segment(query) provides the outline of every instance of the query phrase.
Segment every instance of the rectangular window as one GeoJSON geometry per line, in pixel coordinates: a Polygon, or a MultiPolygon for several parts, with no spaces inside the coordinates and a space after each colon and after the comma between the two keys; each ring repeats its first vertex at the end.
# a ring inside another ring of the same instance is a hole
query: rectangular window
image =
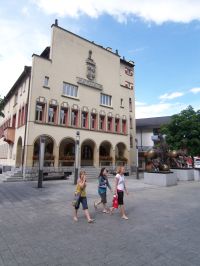
{"type": "Polygon", "coordinates": [[[23,84],[23,93],[24,93],[26,89],[26,85],[27,81],[26,80],[23,84]]]}
{"type": "Polygon", "coordinates": [[[100,115],[99,120],[99,129],[101,130],[105,130],[105,116],[100,115]]]}
{"type": "Polygon", "coordinates": [[[126,134],[126,120],[122,120],[122,133],[125,134],[126,134]]]}
{"type": "Polygon", "coordinates": [[[91,129],[96,129],[96,124],[97,126],[96,121],[96,116],[97,118],[96,114],[91,114],[91,129]]]}
{"type": "Polygon", "coordinates": [[[16,105],[18,101],[18,92],[16,92],[14,98],[14,105],[16,105]]]}
{"type": "Polygon", "coordinates": [[[78,90],[78,86],[73,85],[68,83],[63,82],[63,95],[64,95],[77,98],[78,90]]]}
{"type": "Polygon", "coordinates": [[[22,107],[21,121],[21,125],[24,125],[25,123],[24,119],[25,117],[25,109],[26,108],[22,107]]]}
{"type": "Polygon", "coordinates": [[[108,117],[108,121],[107,128],[108,131],[112,132],[112,117],[108,117]]]}
{"type": "Polygon", "coordinates": [[[60,124],[62,125],[66,125],[67,127],[68,123],[68,109],[66,108],[61,108],[60,113],[60,124]]]}
{"type": "Polygon", "coordinates": [[[44,114],[44,104],[38,103],[36,105],[36,116],[35,120],[39,122],[43,122],[44,114]]]}
{"type": "Polygon", "coordinates": [[[13,115],[12,124],[12,128],[15,128],[16,126],[16,115],[17,114],[13,115]]]}
{"type": "Polygon", "coordinates": [[[101,97],[100,102],[102,105],[111,106],[112,104],[112,96],[104,94],[101,94],[101,97]]]}
{"type": "Polygon", "coordinates": [[[130,129],[134,128],[133,127],[133,124],[132,117],[130,117],[130,129]]]}
{"type": "Polygon", "coordinates": [[[120,122],[119,118],[116,118],[115,121],[115,131],[116,133],[120,133],[120,122]]]}
{"type": "Polygon", "coordinates": [[[82,120],[81,118],[81,124],[82,128],[88,128],[88,113],[86,112],[82,112],[82,118],[81,116],[82,120]]]}
{"type": "Polygon", "coordinates": [[[133,148],[133,138],[131,134],[130,137],[130,148],[133,148]]]}
{"type": "Polygon", "coordinates": [[[160,129],[158,128],[153,128],[153,135],[159,135],[160,131],[160,129]]]}
{"type": "Polygon", "coordinates": [[[120,107],[123,107],[123,99],[121,97],[120,102],[120,107]]]}
{"type": "Polygon", "coordinates": [[[48,117],[48,122],[51,123],[56,123],[57,115],[57,106],[53,106],[51,105],[49,106],[48,117]]]}
{"type": "Polygon", "coordinates": [[[76,110],[72,110],[71,115],[71,125],[77,127],[78,127],[78,111],[76,110]]]}
{"type": "Polygon", "coordinates": [[[129,98],[129,111],[132,112],[132,100],[133,99],[129,98]]]}
{"type": "Polygon", "coordinates": [[[20,108],[18,115],[18,127],[22,126],[21,125],[21,110],[20,108]]]}
{"type": "Polygon", "coordinates": [[[45,76],[44,81],[44,85],[42,86],[48,87],[49,85],[49,77],[47,76],[45,76]]]}
{"type": "Polygon", "coordinates": [[[131,68],[125,67],[125,73],[129,76],[133,76],[133,70],[131,68]]]}

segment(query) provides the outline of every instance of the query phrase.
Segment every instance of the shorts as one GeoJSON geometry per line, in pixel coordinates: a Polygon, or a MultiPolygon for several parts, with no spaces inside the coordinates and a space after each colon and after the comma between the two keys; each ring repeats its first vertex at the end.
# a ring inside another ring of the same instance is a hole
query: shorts
{"type": "Polygon", "coordinates": [[[123,205],[124,204],[123,200],[124,196],[124,192],[122,191],[117,190],[118,199],[118,203],[119,205],[123,205]]]}
{"type": "Polygon", "coordinates": [[[107,197],[106,192],[102,192],[104,193],[99,193],[99,194],[101,198],[101,202],[104,204],[108,203],[107,202],[107,197]]]}
{"type": "Polygon", "coordinates": [[[87,198],[85,197],[80,197],[76,206],[75,207],[76,210],[78,210],[80,206],[80,202],[82,205],[83,210],[84,210],[88,209],[87,198]]]}

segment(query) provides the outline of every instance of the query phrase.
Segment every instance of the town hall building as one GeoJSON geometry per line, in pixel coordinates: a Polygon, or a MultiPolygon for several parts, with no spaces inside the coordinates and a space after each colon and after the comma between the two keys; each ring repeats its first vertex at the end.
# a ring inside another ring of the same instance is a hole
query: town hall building
{"type": "Polygon", "coordinates": [[[33,53],[31,66],[25,66],[24,70],[4,99],[4,108],[3,112],[5,116],[0,118],[0,165],[14,167],[22,170],[24,178],[33,169],[37,169],[39,161],[40,136],[45,136],[45,144],[44,167],[69,168],[73,169],[75,161],[75,145],[77,130],[80,134],[80,150],[79,162],[81,167],[94,167],[98,168],[105,165],[113,168],[121,164],[125,165],[128,169],[135,165],[135,109],[134,86],[134,63],[121,58],[117,50],[113,51],[81,37],[60,27],[56,21],[52,26],[51,44],[39,55],[33,53]]]}

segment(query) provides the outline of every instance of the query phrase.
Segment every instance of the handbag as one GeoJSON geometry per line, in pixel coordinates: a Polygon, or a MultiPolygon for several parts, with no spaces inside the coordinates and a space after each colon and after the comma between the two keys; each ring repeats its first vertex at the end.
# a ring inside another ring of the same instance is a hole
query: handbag
{"type": "Polygon", "coordinates": [[[116,209],[118,208],[118,199],[117,195],[114,195],[113,198],[113,202],[112,207],[116,209]]]}
{"type": "Polygon", "coordinates": [[[72,202],[72,206],[75,207],[76,207],[78,203],[81,196],[81,192],[77,193],[77,191],[74,195],[74,198],[72,202]]]}
{"type": "Polygon", "coordinates": [[[80,189],[80,192],[75,192],[73,201],[72,202],[72,206],[75,207],[77,206],[82,193],[83,189],[84,188],[80,189]]]}

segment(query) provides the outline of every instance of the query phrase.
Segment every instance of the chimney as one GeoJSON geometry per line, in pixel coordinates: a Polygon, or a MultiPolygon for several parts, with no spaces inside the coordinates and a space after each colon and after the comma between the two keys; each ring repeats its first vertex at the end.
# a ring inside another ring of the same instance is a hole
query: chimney
{"type": "Polygon", "coordinates": [[[58,26],[58,19],[55,19],[55,25],[58,26]]]}
{"type": "Polygon", "coordinates": [[[116,55],[118,55],[118,50],[116,50],[116,55]]]}

